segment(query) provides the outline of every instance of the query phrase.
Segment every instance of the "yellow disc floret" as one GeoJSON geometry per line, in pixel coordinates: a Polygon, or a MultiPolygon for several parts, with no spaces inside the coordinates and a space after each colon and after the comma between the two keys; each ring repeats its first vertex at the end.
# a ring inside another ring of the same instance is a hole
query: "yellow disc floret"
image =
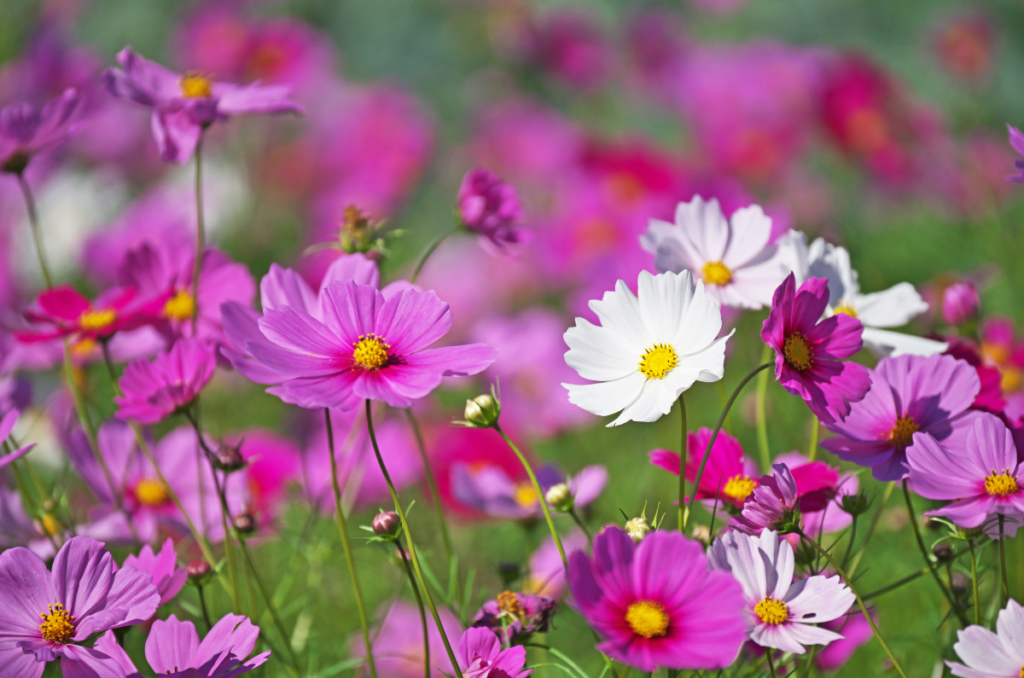
{"type": "Polygon", "coordinates": [[[365,369],[378,369],[386,366],[389,362],[389,352],[390,346],[379,336],[373,334],[369,335],[361,335],[354,345],[353,360],[356,364],[365,369]]]}
{"type": "Polygon", "coordinates": [[[721,261],[706,262],[702,270],[703,278],[706,283],[717,285],[726,285],[731,281],[732,275],[732,271],[721,261]]]}
{"type": "Polygon", "coordinates": [[[669,617],[663,606],[656,602],[647,600],[633,602],[628,608],[625,617],[626,622],[635,633],[648,639],[662,637],[666,635],[669,625],[669,617]]]}
{"type": "Polygon", "coordinates": [[[48,536],[54,537],[58,535],[62,532],[62,527],[58,520],[53,516],[48,513],[43,515],[39,522],[42,529],[48,536]]]}
{"type": "Polygon", "coordinates": [[[1004,469],[998,473],[993,469],[991,475],[985,476],[985,489],[988,494],[994,496],[1004,496],[1017,493],[1020,488],[1017,478],[1010,473],[1009,469],[1004,469]]]}
{"type": "Polygon", "coordinates": [[[834,313],[838,314],[840,313],[848,315],[854,318],[858,317],[857,311],[854,307],[844,300],[841,300],[838,305],[834,309],[834,313]]]}
{"type": "Polygon", "coordinates": [[[211,78],[200,73],[196,72],[188,72],[179,80],[183,98],[207,98],[211,96],[213,83],[211,78]]]}
{"type": "Polygon", "coordinates": [[[514,617],[518,618],[523,616],[524,611],[518,597],[515,593],[506,590],[498,594],[496,599],[499,611],[514,617]]]}
{"type": "Polygon", "coordinates": [[[909,414],[907,414],[897,419],[893,427],[890,432],[889,438],[894,446],[905,448],[911,444],[913,434],[918,431],[920,427],[909,414]]]}
{"type": "Polygon", "coordinates": [[[165,303],[163,310],[164,316],[171,319],[181,321],[191,319],[195,311],[195,302],[193,297],[189,291],[181,289],[165,303]]]}
{"type": "Polygon", "coordinates": [[[513,493],[513,497],[516,503],[523,508],[530,509],[536,507],[538,502],[538,496],[530,482],[521,482],[516,485],[513,493]]]}
{"type": "Polygon", "coordinates": [[[783,348],[784,358],[787,364],[794,369],[801,372],[810,368],[813,360],[812,352],[805,336],[799,333],[792,333],[786,337],[783,348]]]}
{"type": "Polygon", "coordinates": [[[737,474],[727,480],[722,490],[723,494],[732,499],[738,502],[744,501],[753,491],[758,485],[757,481],[745,475],[737,474]]]}
{"type": "Polygon", "coordinates": [[[662,379],[678,365],[678,357],[673,347],[668,344],[658,343],[647,349],[639,362],[639,371],[649,379],[662,379]]]}
{"type": "Polygon", "coordinates": [[[90,310],[83,312],[79,318],[79,325],[83,330],[90,331],[99,331],[111,325],[116,320],[117,314],[115,310],[111,309],[105,309],[103,310],[90,310]]]}
{"type": "Polygon", "coordinates": [[[72,614],[60,603],[48,605],[48,611],[39,613],[44,622],[38,627],[43,639],[51,643],[64,644],[71,640],[75,632],[74,619],[72,614]]]}
{"type": "Polygon", "coordinates": [[[789,615],[788,609],[785,603],[767,596],[766,598],[757,603],[754,610],[756,615],[765,623],[774,626],[781,624],[787,620],[789,615]]]}
{"type": "Polygon", "coordinates": [[[139,502],[148,506],[159,506],[167,502],[169,495],[168,491],[164,483],[157,479],[144,479],[139,481],[135,488],[135,495],[139,502]]]}

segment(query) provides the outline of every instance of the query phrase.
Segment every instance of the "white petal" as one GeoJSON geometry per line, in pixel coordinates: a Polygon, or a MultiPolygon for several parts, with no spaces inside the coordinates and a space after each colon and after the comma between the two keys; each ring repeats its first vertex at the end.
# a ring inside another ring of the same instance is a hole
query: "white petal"
{"type": "Polygon", "coordinates": [[[693,297],[675,332],[672,344],[680,357],[695,354],[708,348],[715,340],[721,329],[722,323],[720,306],[706,295],[703,282],[698,281],[693,297]]]}
{"type": "Polygon", "coordinates": [[[673,224],[658,220],[651,220],[646,233],[640,237],[640,243],[643,248],[655,255],[655,266],[659,272],[680,272],[684,270],[699,271],[706,262],[682,229],[673,224]]]}
{"type": "Polygon", "coordinates": [[[824,646],[829,644],[834,641],[843,639],[843,636],[832,631],[809,624],[793,623],[788,623],[783,626],[792,640],[802,645],[819,645],[824,646]]]}
{"type": "Polygon", "coordinates": [[[795,654],[803,654],[805,650],[799,641],[794,637],[793,628],[798,625],[788,624],[783,624],[775,626],[766,624],[758,620],[750,634],[750,639],[764,647],[775,648],[787,652],[791,652],[795,654]]]}
{"type": "Polygon", "coordinates": [[[711,261],[722,261],[728,242],[729,227],[716,198],[706,202],[701,197],[696,195],[689,203],[680,203],[677,207],[675,223],[693,244],[696,252],[704,262],[711,261]]]}
{"type": "Polygon", "coordinates": [[[1000,611],[997,621],[997,631],[1006,652],[1015,663],[1024,666],[1024,609],[1016,601],[1011,599],[1004,610],[1000,611]]]}
{"type": "Polygon", "coordinates": [[[686,311],[690,306],[695,293],[695,287],[689,270],[678,273],[663,273],[656,276],[647,271],[642,271],[639,276],[638,287],[640,314],[651,337],[658,343],[672,343],[680,326],[686,311]]]}
{"type": "Polygon", "coordinates": [[[642,354],[638,354],[621,336],[611,331],[594,325],[585,319],[577,318],[575,327],[568,329],[564,335],[565,342],[571,348],[565,355],[566,363],[586,379],[596,381],[608,381],[622,378],[636,371],[642,354]]]}
{"type": "Polygon", "coordinates": [[[776,240],[777,255],[776,259],[779,266],[782,279],[793,273],[795,277],[797,286],[801,285],[809,275],[809,250],[805,233],[798,231],[791,231],[776,240]]]}
{"type": "Polygon", "coordinates": [[[764,306],[770,306],[775,291],[789,273],[780,262],[781,258],[777,251],[774,257],[757,265],[743,268],[735,271],[730,285],[739,297],[746,300],[746,308],[760,308],[764,306]]]}
{"type": "Polygon", "coordinates": [[[638,398],[631,404],[623,409],[622,413],[611,425],[621,425],[629,421],[652,422],[669,413],[677,398],[675,392],[669,388],[664,379],[647,379],[638,398]]]}
{"type": "Polygon", "coordinates": [[[638,299],[623,281],[618,280],[614,291],[606,292],[601,300],[591,300],[588,304],[598,317],[603,328],[614,333],[620,337],[624,346],[628,346],[638,358],[653,342],[647,333],[640,312],[638,299]]]}
{"type": "Polygon", "coordinates": [[[731,216],[730,223],[729,242],[722,261],[734,271],[744,266],[763,253],[771,236],[772,224],[772,219],[765,215],[761,207],[756,204],[736,210],[731,216]]]}
{"type": "Polygon", "coordinates": [[[980,626],[973,625],[958,631],[958,641],[953,647],[959,658],[972,668],[989,672],[995,675],[1004,675],[1011,676],[1013,671],[1020,671],[1021,665],[1007,654],[998,636],[987,629],[980,626]]]}
{"type": "Polygon", "coordinates": [[[598,416],[606,416],[616,413],[632,404],[640,395],[646,378],[638,371],[626,377],[618,380],[585,385],[562,384],[568,391],[570,402],[598,416]]]}
{"type": "Polygon", "coordinates": [[[803,623],[820,623],[833,620],[847,613],[855,601],[855,597],[848,587],[843,584],[838,576],[828,577],[816,575],[793,583],[786,595],[786,603],[794,620],[803,623]]]}
{"type": "Polygon", "coordinates": [[[912,335],[887,330],[865,327],[862,335],[865,347],[878,357],[895,357],[901,355],[911,355],[928,356],[944,352],[948,348],[948,344],[912,335]]]}
{"type": "Polygon", "coordinates": [[[836,306],[842,301],[851,301],[859,296],[859,285],[857,279],[857,273],[852,269],[847,249],[830,244],[820,238],[812,243],[809,249],[809,276],[828,279],[831,306],[836,306]]]}
{"type": "Polygon", "coordinates": [[[913,286],[909,283],[904,282],[896,285],[884,291],[870,294],[857,296],[854,300],[855,307],[859,318],[865,326],[886,328],[902,326],[918,315],[928,310],[928,305],[913,286]]]}

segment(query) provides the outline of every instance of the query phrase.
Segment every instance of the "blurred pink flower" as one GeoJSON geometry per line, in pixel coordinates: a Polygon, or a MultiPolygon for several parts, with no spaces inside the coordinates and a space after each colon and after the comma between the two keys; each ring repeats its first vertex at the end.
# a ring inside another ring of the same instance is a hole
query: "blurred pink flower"
{"type": "Polygon", "coordinates": [[[983,79],[990,73],[993,58],[994,42],[993,29],[989,22],[980,16],[953,17],[934,35],[934,48],[939,58],[940,63],[947,72],[966,81],[975,81],[983,79]]]}
{"type": "Polygon", "coordinates": [[[976,289],[971,282],[958,282],[947,287],[943,293],[942,306],[942,315],[946,323],[952,326],[957,326],[973,319],[977,316],[980,304],[980,298],[976,289]]]}
{"type": "MultiPolygon", "coordinates": [[[[451,467],[451,488],[453,497],[467,508],[495,518],[522,520],[542,515],[539,498],[531,483],[524,475],[510,476],[497,466],[476,464],[469,465],[457,463],[451,467]]],[[[536,469],[536,474],[542,493],[562,482],[569,486],[576,508],[581,508],[598,498],[608,481],[608,471],[603,466],[593,465],[585,467],[576,475],[568,477],[552,464],[545,464],[536,469]]]]}
{"type": "Polygon", "coordinates": [[[5,172],[22,173],[35,154],[49,150],[63,143],[73,131],[77,121],[75,115],[81,99],[79,92],[73,88],[68,88],[60,97],[39,108],[27,103],[9,104],[0,110],[0,170],[5,172]]]}
{"type": "Polygon", "coordinates": [[[515,188],[488,170],[478,167],[466,173],[459,189],[457,199],[459,217],[466,228],[486,239],[497,251],[502,252],[523,244],[527,233],[516,225],[522,218],[522,211],[515,188]]]}
{"type": "Polygon", "coordinates": [[[224,444],[240,447],[240,452],[246,463],[245,477],[247,482],[248,512],[256,515],[261,521],[273,519],[284,507],[288,485],[301,479],[302,456],[297,443],[257,427],[228,437],[224,444]]]}
{"type": "Polygon", "coordinates": [[[460,639],[458,647],[458,659],[466,678],[526,678],[534,672],[531,670],[524,670],[526,662],[526,648],[520,645],[504,649],[497,636],[490,629],[470,628],[465,631],[460,639]]]}
{"type": "Polygon", "coordinates": [[[138,555],[130,554],[126,557],[123,563],[124,567],[133,567],[150,575],[160,596],[159,604],[164,605],[175,597],[185,584],[188,573],[184,567],[177,567],[177,559],[173,541],[169,536],[164,543],[159,553],[155,553],[149,544],[144,544],[138,555]]]}
{"type": "MultiPolygon", "coordinates": [[[[720,431],[711,450],[695,498],[713,502],[718,498],[719,503],[728,502],[737,508],[742,508],[743,504],[758,485],[759,474],[756,463],[745,456],[742,446],[734,437],[724,431],[720,431]]],[[[691,483],[695,482],[712,432],[710,428],[704,427],[687,435],[687,458],[685,468],[686,480],[691,483]]],[[[654,449],[648,455],[651,463],[678,476],[680,467],[680,457],[678,453],[663,449],[654,449]]]]}
{"type": "Polygon", "coordinates": [[[119,408],[115,416],[124,421],[131,420],[144,424],[155,424],[167,417],[190,406],[211,378],[216,368],[215,352],[210,345],[200,340],[180,339],[169,350],[160,354],[152,361],[141,359],[134,361],[127,366],[118,383],[123,395],[113,397],[119,408]]]}
{"type": "Polygon", "coordinates": [[[117,287],[106,290],[93,302],[69,285],[59,285],[40,292],[33,306],[22,313],[33,325],[27,330],[13,332],[18,341],[29,343],[48,341],[56,338],[71,337],[75,342],[104,340],[121,331],[131,331],[149,323],[154,317],[160,299],[141,299],[134,287],[117,287]]]}
{"type": "MultiPolygon", "coordinates": [[[[384,617],[372,643],[372,649],[379,678],[424,678],[424,639],[419,611],[415,605],[404,601],[397,601],[390,607],[386,605],[378,610],[378,616],[384,617]]],[[[430,655],[431,678],[441,678],[455,674],[439,632],[432,616],[428,614],[427,618],[430,655]]],[[[445,608],[438,608],[438,614],[447,637],[451,642],[462,634],[462,627],[454,615],[445,608]]],[[[353,657],[364,657],[366,652],[363,637],[355,636],[349,642],[349,655],[353,657]]],[[[365,668],[359,672],[360,677],[369,675],[365,668]]]]}
{"type": "Polygon", "coordinates": [[[582,90],[593,90],[605,84],[611,73],[614,61],[612,47],[594,13],[573,9],[563,9],[535,19],[523,30],[518,43],[513,49],[518,52],[520,57],[541,68],[567,85],[582,90]]]}
{"type": "MultiPolygon", "coordinates": [[[[556,600],[561,598],[566,589],[565,568],[556,544],[551,537],[547,537],[541,545],[530,555],[528,577],[523,587],[525,591],[556,600]]],[[[561,541],[567,557],[576,551],[587,552],[589,542],[582,530],[576,528],[562,537],[561,541]]]]}

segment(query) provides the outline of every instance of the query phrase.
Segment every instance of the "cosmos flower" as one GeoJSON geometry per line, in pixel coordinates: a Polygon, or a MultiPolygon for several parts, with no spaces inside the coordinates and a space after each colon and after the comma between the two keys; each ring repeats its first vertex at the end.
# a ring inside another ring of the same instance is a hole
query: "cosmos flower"
{"type": "Polygon", "coordinates": [[[576,326],[566,331],[565,340],[570,348],[565,359],[583,378],[598,382],[586,385],[564,384],[571,402],[600,417],[622,411],[609,427],[632,421],[652,422],[668,413],[679,396],[697,381],[712,382],[723,378],[725,343],[732,333],[720,338],[721,314],[718,304],[707,296],[702,281],[694,285],[689,271],[653,275],[645,271],[638,278],[639,296],[634,295],[623,281],[618,281],[614,292],[606,292],[603,299],[590,301],[590,306],[602,323],[599,327],[582,318],[576,318],[576,326]]]}
{"type": "MultiPolygon", "coordinates": [[[[391,605],[385,605],[377,613],[383,617],[379,632],[373,635],[372,650],[379,678],[424,678],[424,639],[419,611],[414,604],[400,600],[391,605]]],[[[438,629],[431,615],[427,615],[431,674],[432,678],[441,678],[455,674],[438,629]]],[[[463,630],[455,616],[445,608],[439,608],[438,613],[447,638],[452,639],[460,636],[463,630]]],[[[365,657],[366,652],[363,638],[358,635],[349,640],[349,657],[365,657]]],[[[364,668],[358,675],[367,677],[370,672],[364,668]]]]}
{"type": "Polygon", "coordinates": [[[466,173],[460,186],[457,199],[458,213],[463,225],[469,230],[480,235],[499,252],[506,252],[509,248],[524,244],[528,233],[515,225],[522,217],[522,210],[515,188],[490,171],[482,168],[476,168],[466,173]]]}
{"type": "Polygon", "coordinates": [[[488,629],[480,628],[469,628],[463,634],[458,645],[458,656],[465,678],[527,678],[534,671],[524,670],[526,662],[526,647],[516,646],[503,650],[500,642],[495,634],[488,629]]]}
{"type": "Polygon", "coordinates": [[[62,144],[74,130],[77,122],[76,113],[83,97],[75,88],[69,87],[58,97],[40,108],[24,103],[9,104],[0,110],[0,169],[4,172],[19,173],[24,171],[32,156],[62,144]]]}
{"type": "Polygon", "coordinates": [[[776,456],[774,462],[787,465],[794,479],[800,499],[799,506],[802,529],[811,536],[843,530],[851,524],[853,517],[842,508],[842,498],[847,495],[855,495],[859,489],[858,475],[851,473],[841,474],[838,470],[821,461],[811,461],[797,451],[776,456]]]}
{"type": "Polygon", "coordinates": [[[180,339],[167,351],[161,353],[152,361],[143,358],[132,362],[125,369],[118,383],[123,395],[114,397],[114,401],[119,407],[116,414],[119,419],[136,421],[145,424],[155,424],[172,414],[190,406],[211,378],[216,368],[216,361],[213,348],[203,340],[180,339]]]}
{"type": "Polygon", "coordinates": [[[499,637],[505,647],[515,644],[523,644],[531,634],[538,632],[543,633],[547,631],[549,624],[557,609],[557,602],[551,598],[525,593],[515,593],[507,590],[498,594],[496,598],[485,602],[474,618],[472,626],[488,629],[499,637]]]}
{"type": "Polygon", "coordinates": [[[859,321],[845,313],[822,319],[828,303],[827,279],[810,278],[797,289],[794,275],[790,274],[775,292],[770,313],[763,325],[760,337],[776,352],[775,377],[787,391],[802,398],[823,423],[831,423],[846,416],[850,411],[850,404],[863,398],[871,384],[866,367],[845,360],[861,350],[863,327],[859,321]]]}
{"type": "MultiPolygon", "coordinates": [[[[494,465],[480,465],[454,464],[451,471],[453,496],[466,507],[493,517],[518,520],[539,516],[541,512],[540,501],[529,480],[521,474],[511,478],[501,467],[494,465]]],[[[576,508],[583,507],[596,499],[601,493],[608,481],[608,474],[605,467],[597,465],[585,467],[577,475],[567,478],[555,466],[545,465],[537,470],[537,478],[543,492],[560,483],[568,484],[576,508]]]]}
{"type": "Polygon", "coordinates": [[[187,570],[182,567],[177,567],[177,558],[172,539],[168,537],[159,553],[155,553],[149,544],[145,544],[138,555],[129,554],[124,561],[123,566],[135,568],[150,575],[160,596],[160,605],[164,605],[176,596],[186,582],[187,570]]]}
{"type": "Polygon", "coordinates": [[[773,474],[762,476],[743,507],[741,515],[734,520],[733,527],[743,533],[755,536],[761,534],[763,530],[779,530],[793,523],[799,506],[800,498],[796,483],[790,470],[786,464],[773,464],[773,474]]]}
{"type": "MultiPolygon", "coordinates": [[[[720,431],[711,450],[704,472],[697,490],[696,498],[713,501],[718,497],[720,501],[727,501],[737,508],[741,508],[746,500],[758,485],[759,474],[756,463],[746,457],[739,442],[725,431],[720,431]]],[[[687,459],[685,467],[686,480],[691,483],[696,481],[698,471],[712,433],[711,429],[704,427],[687,435],[687,459]]],[[[655,449],[648,454],[651,463],[678,476],[680,465],[679,455],[669,450],[655,449]]]]}
{"type": "Polygon", "coordinates": [[[1019,678],[1024,666],[1024,651],[1021,647],[1019,640],[1024,633],[1024,609],[1017,601],[1010,599],[1004,609],[999,612],[997,620],[995,633],[979,625],[972,625],[957,631],[958,642],[952,646],[958,656],[967,665],[957,662],[945,661],[952,674],[960,678],[1019,678]]]}
{"type": "Polygon", "coordinates": [[[945,322],[951,326],[958,326],[977,317],[980,304],[980,298],[976,287],[969,281],[950,284],[943,292],[942,305],[942,315],[945,322]]]}
{"type": "MultiPolygon", "coordinates": [[[[565,568],[556,544],[551,537],[547,537],[530,557],[528,565],[529,569],[527,580],[524,584],[524,590],[529,593],[556,600],[561,598],[566,589],[565,568]]],[[[581,529],[576,528],[561,537],[561,541],[567,557],[576,551],[586,552],[589,546],[588,539],[581,529]]]]}
{"type": "Polygon", "coordinates": [[[23,312],[24,317],[35,325],[47,326],[12,333],[19,341],[28,343],[46,341],[63,337],[72,337],[75,342],[94,342],[108,339],[117,332],[136,329],[149,322],[154,315],[154,308],[144,300],[139,300],[135,288],[112,288],[102,293],[93,303],[69,285],[58,285],[39,294],[33,307],[23,312]]]}
{"type": "Polygon", "coordinates": [[[724,306],[758,309],[771,303],[772,294],[785,277],[785,271],[776,259],[776,247],[770,244],[772,233],[772,221],[757,204],[737,210],[727,221],[716,198],[706,202],[699,195],[689,203],[679,203],[674,224],[652,219],[647,232],[640,240],[644,248],[655,255],[655,265],[660,272],[689,270],[696,277],[703,280],[708,295],[724,306]]]}
{"type": "Polygon", "coordinates": [[[792,547],[774,531],[766,530],[757,537],[730,531],[714,542],[709,551],[709,559],[713,568],[730,572],[742,586],[745,603],[741,605],[746,623],[748,638],[761,646],[802,655],[806,650],[805,645],[827,645],[843,636],[815,625],[836,619],[845,614],[855,601],[855,596],[837,576],[829,577],[818,575],[794,580],[795,559],[792,547]]]}
{"type": "Polygon", "coordinates": [[[63,675],[89,675],[110,658],[101,651],[77,644],[98,632],[139,623],[148,619],[156,612],[160,597],[149,575],[129,566],[116,571],[113,559],[100,542],[84,537],[72,537],[57,552],[50,572],[40,557],[25,548],[9,549],[0,554],[0,661],[8,674],[36,678],[42,675],[47,662],[61,660],[63,675]]]}
{"type": "Polygon", "coordinates": [[[608,527],[595,537],[593,559],[578,550],[570,556],[569,583],[579,613],[604,640],[596,647],[610,657],[642,671],[652,671],[659,667],[679,669],[703,669],[724,668],[734,661],[745,638],[742,591],[733,577],[723,572],[709,570],[701,545],[676,532],[653,531],[638,545],[618,527],[608,527]]]}
{"type": "Polygon", "coordinates": [[[838,436],[822,441],[821,446],[836,454],[840,459],[871,468],[873,476],[878,480],[887,481],[902,479],[907,474],[906,451],[920,440],[914,434],[919,432],[956,449],[962,449],[963,438],[970,426],[982,414],[969,410],[981,386],[976,371],[967,363],[946,355],[926,357],[908,356],[882,359],[869,374],[871,388],[860,402],[856,403],[844,421],[829,423],[828,428],[838,436]]]}
{"type": "MultiPolygon", "coordinates": [[[[873,632],[870,625],[863,615],[858,612],[852,612],[828,622],[822,624],[822,628],[842,634],[842,639],[832,641],[827,647],[818,651],[815,656],[815,663],[821,669],[827,672],[834,672],[846,664],[858,648],[868,643],[873,637],[873,632]]],[[[877,616],[873,609],[871,613],[877,626],[877,616]]]]}
{"type": "Polygon", "coordinates": [[[231,115],[259,113],[302,113],[302,107],[290,100],[290,88],[282,85],[265,86],[257,83],[242,85],[215,82],[209,75],[193,72],[178,74],[136,55],[129,46],[116,55],[122,69],[110,68],[103,73],[103,85],[111,95],[153,109],[152,128],[161,156],[165,161],[183,163],[191,158],[203,130],[216,122],[228,120],[231,115]]]}

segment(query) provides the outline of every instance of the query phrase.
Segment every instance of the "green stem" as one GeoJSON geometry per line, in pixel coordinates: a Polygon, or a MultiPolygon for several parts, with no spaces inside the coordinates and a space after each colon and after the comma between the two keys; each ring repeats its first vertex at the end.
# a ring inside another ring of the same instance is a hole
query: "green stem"
{"type": "MultiPolygon", "coordinates": [[[[926,565],[932,565],[931,555],[928,550],[920,533],[920,526],[916,518],[908,486],[907,479],[902,480],[902,487],[909,517],[910,522],[914,533],[916,542],[924,560],[926,565]]],[[[956,602],[954,597],[948,588],[946,587],[937,571],[933,569],[932,574],[936,583],[949,603],[954,612],[963,625],[966,626],[966,619],[956,602]]]]}
{"type": "Polygon", "coordinates": [[[812,414],[811,432],[810,439],[810,443],[808,455],[810,461],[815,461],[818,447],[819,437],[819,422],[818,417],[812,414]]]}
{"type": "Polygon", "coordinates": [[[592,535],[590,531],[586,525],[581,519],[575,509],[576,508],[571,508],[568,512],[587,537],[589,543],[592,545],[592,535]]]}
{"type": "Polygon", "coordinates": [[[411,566],[404,550],[400,542],[396,541],[395,544],[400,555],[420,613],[422,630],[424,642],[424,658],[425,678],[431,678],[430,652],[429,641],[429,632],[425,607],[414,576],[411,566]]]}
{"type": "Polygon", "coordinates": [[[332,424],[329,409],[324,408],[330,460],[332,485],[336,510],[336,517],[344,552],[352,583],[363,633],[367,662],[370,670],[371,678],[376,678],[376,670],[372,650],[372,642],[370,637],[368,620],[364,601],[347,529],[341,498],[341,492],[338,477],[332,424]]]}
{"type": "Polygon", "coordinates": [[[977,568],[977,562],[973,539],[968,541],[971,558],[972,586],[973,590],[974,610],[974,622],[977,626],[981,624],[981,613],[979,595],[979,588],[977,568]]]}
{"type": "Polygon", "coordinates": [[[848,570],[851,576],[855,573],[879,522],[883,511],[895,487],[895,482],[889,482],[884,492],[880,503],[869,525],[864,541],[855,556],[848,570]]]}
{"type": "Polygon", "coordinates": [[[196,587],[197,588],[202,614],[208,630],[212,628],[213,624],[211,622],[206,603],[204,591],[204,585],[201,584],[196,587]]]}
{"type": "Polygon", "coordinates": [[[818,646],[816,645],[811,647],[806,666],[806,671],[803,678],[810,678],[813,668],[816,651],[818,646]]]}
{"type": "Polygon", "coordinates": [[[429,258],[440,245],[445,240],[450,236],[460,230],[461,226],[457,226],[447,231],[432,242],[432,243],[424,252],[421,256],[415,268],[410,282],[415,283],[424,266],[429,258]]]}
{"type": "MultiPolygon", "coordinates": [[[[759,377],[756,394],[756,424],[757,440],[762,470],[766,473],[770,472],[771,460],[767,431],[766,410],[767,389],[769,380],[769,373],[765,372],[759,377]]],[[[761,362],[773,365],[775,362],[769,362],[772,355],[772,348],[766,344],[762,351],[761,362]]]]}
{"type": "Polygon", "coordinates": [[[684,396],[685,392],[679,395],[681,434],[680,463],[678,487],[678,528],[681,533],[685,530],[686,515],[684,515],[685,507],[686,486],[685,475],[686,475],[685,466],[688,451],[687,444],[687,435],[688,431],[687,414],[684,396]]]}
{"type": "Polygon", "coordinates": [[[53,280],[44,251],[37,209],[34,198],[23,171],[16,174],[22,191],[27,210],[30,226],[35,244],[41,271],[47,289],[53,288],[53,280]]]}
{"type": "Polygon", "coordinates": [[[815,548],[829,563],[853,593],[863,615],[868,622],[875,637],[883,648],[896,670],[904,678],[908,678],[895,656],[881,635],[875,624],[854,584],[831,555],[816,542],[801,531],[796,533],[815,548]]]}
{"type": "Polygon", "coordinates": [[[845,567],[847,563],[855,542],[857,529],[858,515],[852,515],[851,530],[848,543],[844,553],[842,564],[845,567]]]}
{"type": "Polygon", "coordinates": [[[999,546],[1000,566],[1002,585],[1003,600],[1009,600],[1008,572],[1006,563],[1005,542],[1004,530],[1005,524],[1005,517],[1002,513],[998,515],[999,527],[999,546]]]}
{"type": "Polygon", "coordinates": [[[533,489],[536,494],[546,521],[563,563],[563,567],[567,570],[568,566],[567,560],[564,549],[559,536],[554,525],[547,503],[545,495],[541,488],[534,472],[529,462],[497,422],[494,425],[495,430],[501,435],[516,454],[528,475],[533,489]]]}
{"type": "Polygon", "coordinates": [[[202,151],[205,132],[205,126],[199,136],[195,151],[195,193],[197,217],[197,246],[193,269],[192,284],[192,295],[193,305],[192,314],[193,336],[195,336],[197,327],[199,304],[199,281],[204,259],[205,243],[205,225],[203,195],[202,168],[202,151]]]}
{"type": "MultiPolygon", "coordinates": [[[[726,417],[742,390],[750,380],[760,372],[765,371],[775,363],[768,362],[761,365],[750,372],[738,385],[734,390],[721,414],[703,455],[684,514],[683,524],[684,530],[688,519],[690,508],[696,500],[696,495],[708,460],[713,446],[722,427],[726,417]]],[[[680,475],[682,476],[684,472],[681,459],[680,475]]]]}
{"type": "MultiPolygon", "coordinates": [[[[236,537],[249,569],[256,582],[257,588],[270,614],[274,624],[288,652],[290,661],[298,672],[299,664],[288,636],[285,631],[283,624],[267,591],[244,538],[236,532],[236,537]]],[[[252,607],[255,611],[255,601],[252,601],[252,607]]]]}
{"type": "Polygon", "coordinates": [[[454,552],[449,531],[445,517],[438,486],[427,454],[425,442],[420,428],[411,410],[406,408],[405,412],[415,436],[425,475],[434,505],[449,566],[454,559],[454,552]]]}
{"type": "Polygon", "coordinates": [[[766,652],[766,657],[769,668],[771,678],[777,678],[776,671],[772,657],[773,648],[765,648],[766,652]]]}
{"type": "Polygon", "coordinates": [[[372,421],[371,400],[366,399],[366,419],[369,434],[378,464],[384,477],[403,528],[409,550],[409,556],[415,571],[421,591],[425,598],[443,642],[450,660],[458,678],[463,678],[462,672],[441,621],[424,578],[415,549],[414,542],[405,512],[380,452],[372,421]]]}

